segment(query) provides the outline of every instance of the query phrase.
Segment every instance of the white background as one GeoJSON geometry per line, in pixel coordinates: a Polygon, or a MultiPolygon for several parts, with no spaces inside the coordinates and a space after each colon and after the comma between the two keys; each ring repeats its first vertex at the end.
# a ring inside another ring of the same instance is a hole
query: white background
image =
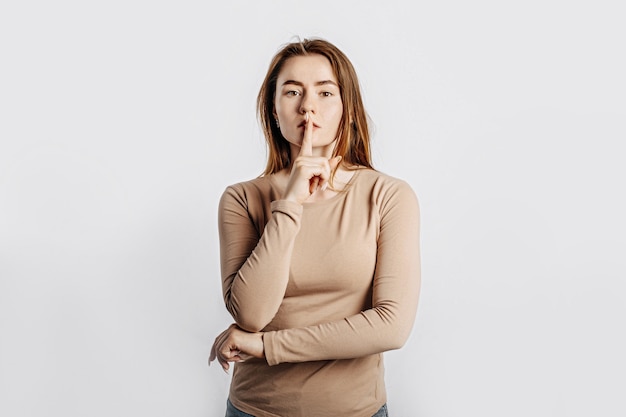
{"type": "Polygon", "coordinates": [[[624,153],[619,146],[626,138],[626,32],[618,1],[261,1],[71,1],[4,1],[0,14],[0,416],[222,416],[229,379],[218,367],[206,367],[211,340],[231,322],[222,303],[219,275],[216,206],[225,185],[256,177],[263,170],[266,153],[255,115],[255,97],[273,53],[296,36],[319,36],[334,42],[351,58],[361,79],[367,107],[374,123],[373,156],[377,169],[408,181],[418,193],[422,206],[423,292],[413,335],[403,349],[386,354],[389,407],[394,417],[527,416],[625,416],[626,371],[624,329],[626,297],[624,153]]]}

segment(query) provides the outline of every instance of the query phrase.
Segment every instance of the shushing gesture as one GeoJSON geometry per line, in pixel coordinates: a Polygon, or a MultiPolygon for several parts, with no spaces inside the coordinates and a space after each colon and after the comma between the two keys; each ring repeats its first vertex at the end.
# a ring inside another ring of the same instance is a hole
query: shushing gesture
{"type": "Polygon", "coordinates": [[[293,163],[289,180],[284,195],[284,199],[297,202],[301,204],[307,200],[315,191],[326,190],[331,174],[335,169],[343,157],[339,156],[329,159],[323,156],[313,156],[313,121],[307,111],[305,118],[304,134],[299,154],[293,163]]]}

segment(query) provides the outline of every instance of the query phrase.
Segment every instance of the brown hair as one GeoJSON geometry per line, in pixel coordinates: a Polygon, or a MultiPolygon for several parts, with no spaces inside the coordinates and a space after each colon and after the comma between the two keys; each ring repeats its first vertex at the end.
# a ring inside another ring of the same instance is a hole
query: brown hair
{"type": "Polygon", "coordinates": [[[268,160],[264,175],[272,174],[290,166],[291,160],[289,143],[282,135],[279,128],[274,122],[274,110],[277,78],[285,62],[292,57],[318,54],[327,58],[330,62],[339,85],[343,108],[343,113],[338,130],[338,139],[332,156],[343,156],[342,162],[348,166],[355,165],[372,168],[370,149],[370,139],[368,125],[368,118],[363,105],[357,75],[347,56],[331,43],[321,39],[305,39],[299,42],[293,42],[286,45],[275,55],[271,62],[257,98],[257,110],[260,123],[269,148],[268,160]]]}

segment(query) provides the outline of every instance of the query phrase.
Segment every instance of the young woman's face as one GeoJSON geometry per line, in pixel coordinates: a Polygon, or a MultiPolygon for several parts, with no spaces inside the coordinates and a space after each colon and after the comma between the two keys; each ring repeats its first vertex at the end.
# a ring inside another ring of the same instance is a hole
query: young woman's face
{"type": "Polygon", "coordinates": [[[330,63],[326,57],[318,54],[288,58],[283,65],[277,79],[275,99],[275,116],[279,122],[281,133],[291,145],[292,155],[297,155],[302,141],[304,130],[305,113],[308,112],[313,124],[313,154],[330,156],[337,137],[338,128],[342,117],[343,109],[339,86],[330,63]]]}

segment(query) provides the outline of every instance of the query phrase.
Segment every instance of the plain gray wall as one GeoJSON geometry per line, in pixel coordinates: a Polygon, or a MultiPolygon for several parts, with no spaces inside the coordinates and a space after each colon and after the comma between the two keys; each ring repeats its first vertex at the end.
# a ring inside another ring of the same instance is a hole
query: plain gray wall
{"type": "Polygon", "coordinates": [[[377,169],[409,181],[419,195],[422,209],[423,293],[413,334],[404,349],[386,354],[389,407],[394,417],[624,415],[625,378],[623,320],[626,315],[624,156],[617,146],[626,139],[625,29],[617,1],[571,2],[549,0],[520,2],[474,1],[266,1],[260,2],[150,1],[60,2],[3,2],[0,8],[0,398],[0,416],[223,416],[229,379],[219,368],[205,366],[212,339],[231,322],[222,304],[219,275],[216,206],[225,185],[258,176],[264,166],[266,152],[255,117],[255,97],[273,53],[296,36],[319,36],[334,42],[351,58],[361,79],[367,108],[374,122],[373,155],[377,169]]]}

